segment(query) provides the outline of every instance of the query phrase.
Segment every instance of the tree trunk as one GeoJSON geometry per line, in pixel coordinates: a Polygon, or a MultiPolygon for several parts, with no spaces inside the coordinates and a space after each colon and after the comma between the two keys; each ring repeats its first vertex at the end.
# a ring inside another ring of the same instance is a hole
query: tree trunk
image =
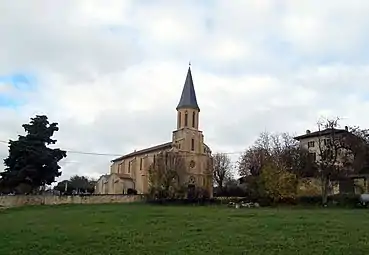
{"type": "Polygon", "coordinates": [[[327,206],[328,200],[328,196],[329,182],[329,178],[327,176],[323,176],[322,179],[322,204],[323,206],[327,206]]]}

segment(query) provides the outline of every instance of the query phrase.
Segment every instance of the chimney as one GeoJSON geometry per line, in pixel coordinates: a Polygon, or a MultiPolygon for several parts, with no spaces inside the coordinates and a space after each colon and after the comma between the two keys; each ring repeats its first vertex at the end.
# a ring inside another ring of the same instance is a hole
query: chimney
{"type": "Polygon", "coordinates": [[[306,134],[310,134],[312,132],[310,130],[306,130],[306,134]]]}
{"type": "Polygon", "coordinates": [[[348,126],[345,126],[345,130],[348,131],[348,126]]]}

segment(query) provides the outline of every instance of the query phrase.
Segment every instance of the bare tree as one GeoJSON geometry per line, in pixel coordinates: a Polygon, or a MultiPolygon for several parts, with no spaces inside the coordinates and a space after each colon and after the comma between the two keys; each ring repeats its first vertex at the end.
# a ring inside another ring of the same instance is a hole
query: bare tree
{"type": "Polygon", "coordinates": [[[184,191],[183,190],[184,178],[186,170],[185,159],[177,152],[170,151],[168,152],[163,152],[155,156],[155,160],[149,168],[148,172],[150,187],[150,193],[153,197],[160,198],[171,198],[177,196],[182,196],[184,191]]]}
{"type": "Polygon", "coordinates": [[[264,164],[270,160],[270,155],[268,151],[264,148],[255,146],[252,146],[252,147],[246,150],[240,157],[237,163],[238,165],[238,172],[240,176],[248,176],[250,175],[255,176],[259,174],[264,164]]]}
{"type": "Polygon", "coordinates": [[[217,185],[219,187],[220,191],[223,191],[226,181],[230,180],[232,177],[232,166],[230,157],[226,154],[222,153],[216,153],[213,157],[213,165],[214,169],[213,173],[214,181],[217,185]]]}
{"type": "Polygon", "coordinates": [[[290,134],[286,133],[271,134],[266,132],[263,132],[252,146],[242,154],[238,162],[238,171],[241,176],[246,176],[251,175],[255,176],[260,174],[261,169],[267,164],[271,163],[277,166],[277,167],[286,169],[289,171],[293,172],[299,176],[304,174],[307,170],[307,153],[301,149],[298,143],[290,134]]]}

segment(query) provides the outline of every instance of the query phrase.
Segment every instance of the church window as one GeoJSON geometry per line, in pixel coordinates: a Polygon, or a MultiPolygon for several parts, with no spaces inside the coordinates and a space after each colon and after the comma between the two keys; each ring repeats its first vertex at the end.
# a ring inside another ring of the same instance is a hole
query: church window
{"type": "Polygon", "coordinates": [[[143,160],[144,159],[140,158],[140,170],[142,170],[143,164],[143,160]]]}
{"type": "Polygon", "coordinates": [[[194,144],[194,139],[192,139],[191,142],[191,150],[194,151],[195,143],[194,144]]]}
{"type": "Polygon", "coordinates": [[[131,162],[128,162],[128,173],[130,173],[131,167],[131,162]]]}
{"type": "Polygon", "coordinates": [[[178,115],[178,128],[182,127],[181,126],[181,112],[179,112],[178,115]]]}
{"type": "Polygon", "coordinates": [[[189,184],[195,184],[196,181],[194,176],[190,176],[189,180],[189,184]]]}
{"type": "Polygon", "coordinates": [[[191,160],[190,165],[191,168],[194,168],[196,165],[195,161],[193,160],[191,160]]]}
{"type": "Polygon", "coordinates": [[[197,113],[193,112],[192,117],[192,127],[195,128],[195,120],[196,114],[197,113]]]}
{"type": "Polygon", "coordinates": [[[189,113],[185,112],[185,125],[187,128],[188,124],[188,114],[189,113]]]}

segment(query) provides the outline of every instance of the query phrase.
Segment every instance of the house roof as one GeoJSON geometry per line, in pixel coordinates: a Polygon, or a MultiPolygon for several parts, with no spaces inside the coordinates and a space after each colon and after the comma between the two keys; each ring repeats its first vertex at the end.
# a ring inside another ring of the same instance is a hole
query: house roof
{"type": "Polygon", "coordinates": [[[195,91],[193,82],[192,75],[190,67],[189,66],[185,82],[181,96],[179,103],[176,109],[187,108],[191,108],[200,111],[200,109],[198,105],[195,91]]]}
{"type": "Polygon", "coordinates": [[[307,133],[306,134],[294,137],[294,139],[298,140],[302,140],[303,139],[317,137],[331,134],[333,129],[336,134],[345,133],[351,133],[345,129],[336,129],[326,128],[328,129],[324,129],[324,130],[307,133]]]}
{"type": "Polygon", "coordinates": [[[133,153],[126,154],[122,156],[112,160],[112,162],[116,162],[130,157],[137,156],[143,154],[152,152],[157,150],[166,149],[172,147],[172,142],[168,142],[166,143],[165,143],[154,146],[140,150],[132,152],[133,153]]]}

